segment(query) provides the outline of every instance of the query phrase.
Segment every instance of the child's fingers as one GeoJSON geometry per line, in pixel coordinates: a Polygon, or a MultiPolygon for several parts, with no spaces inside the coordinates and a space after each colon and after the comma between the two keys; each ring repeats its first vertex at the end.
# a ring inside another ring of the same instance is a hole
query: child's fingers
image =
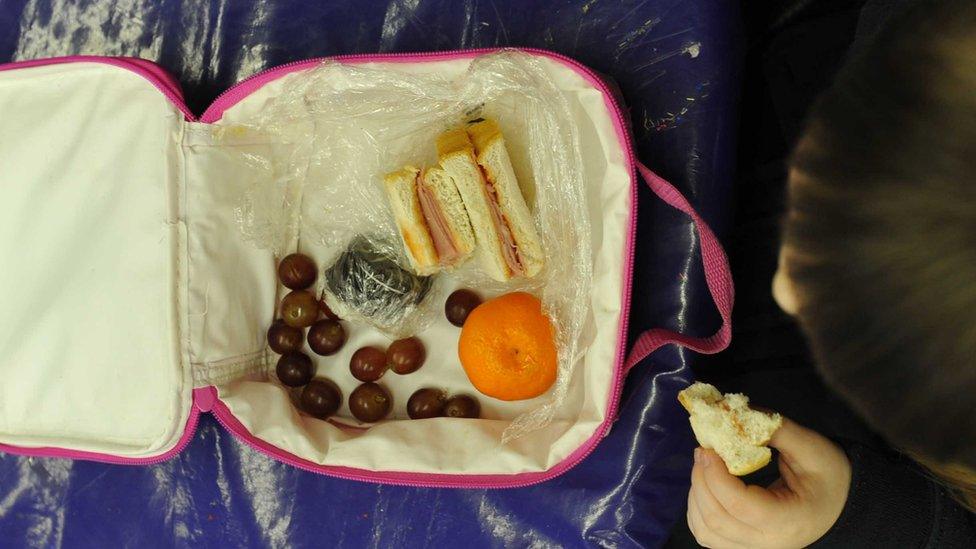
{"type": "Polygon", "coordinates": [[[714,549],[737,548],[744,546],[726,539],[708,527],[703,520],[702,513],[695,499],[689,494],[687,516],[686,516],[689,528],[696,540],[701,546],[714,549]]]}
{"type": "Polygon", "coordinates": [[[689,492],[689,494],[686,517],[689,529],[696,538],[701,544],[700,537],[705,531],[698,508],[696,503],[689,492]]]}
{"type": "Polygon", "coordinates": [[[781,477],[778,479],[781,484],[783,490],[792,493],[795,488],[800,485],[800,476],[794,470],[789,461],[780,455],[778,462],[778,467],[781,477]]]}
{"type": "Polygon", "coordinates": [[[748,486],[740,479],[730,474],[721,458],[711,450],[699,450],[699,457],[696,467],[702,468],[702,480],[716,500],[730,515],[749,525],[760,525],[775,507],[777,498],[763,488],[756,486],[748,486]]]}
{"type": "MultiPolygon", "coordinates": [[[[831,460],[825,459],[836,453],[835,445],[828,439],[816,432],[806,428],[784,417],[780,428],[776,430],[771,439],[769,445],[780,451],[781,469],[783,461],[789,468],[794,476],[799,477],[823,471],[825,467],[829,467],[831,460]]],[[[788,484],[792,485],[791,479],[787,479],[788,484]]]]}
{"type": "Polygon", "coordinates": [[[701,517],[701,513],[693,499],[689,495],[687,518],[689,529],[700,546],[712,548],[718,547],[717,543],[720,543],[716,535],[705,526],[701,517]]]}
{"type": "Polygon", "coordinates": [[[813,462],[816,458],[816,442],[811,435],[815,433],[784,417],[781,426],[774,433],[768,445],[780,451],[780,460],[789,464],[795,473],[803,475],[809,466],[817,466],[813,462]]]}
{"type": "Polygon", "coordinates": [[[756,529],[734,517],[720,504],[710,490],[704,478],[704,467],[697,463],[692,470],[692,485],[689,494],[689,506],[694,504],[700,512],[701,519],[708,528],[726,539],[739,541],[743,542],[755,538],[759,533],[756,529]]]}

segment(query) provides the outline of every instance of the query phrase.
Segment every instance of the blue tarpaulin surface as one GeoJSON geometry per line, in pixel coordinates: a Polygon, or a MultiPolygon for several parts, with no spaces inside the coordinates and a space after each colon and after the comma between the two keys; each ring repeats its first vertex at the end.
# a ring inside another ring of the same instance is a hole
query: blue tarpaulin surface
{"type": "MultiPolygon", "coordinates": [[[[593,454],[566,475],[534,487],[498,491],[406,488],[359,483],[314,475],[274,461],[237,442],[209,416],[203,417],[193,442],[176,458],[154,466],[134,467],[0,455],[0,545],[7,547],[227,547],[389,547],[657,546],[664,542],[686,499],[693,438],[674,395],[691,380],[690,363],[700,357],[668,346],[629,374],[617,424],[593,454]]],[[[729,210],[739,63],[736,3],[725,0],[486,0],[309,1],[197,0],[0,0],[0,61],[78,54],[139,56],[159,62],[182,81],[189,105],[199,114],[224,88],[262,69],[303,58],[352,53],[428,51],[495,46],[532,46],[567,54],[615,80],[629,105],[640,159],[684,191],[721,236],[729,210]]],[[[700,268],[695,237],[688,220],[641,189],[631,335],[655,325],[706,335],[718,326],[700,268]]]]}

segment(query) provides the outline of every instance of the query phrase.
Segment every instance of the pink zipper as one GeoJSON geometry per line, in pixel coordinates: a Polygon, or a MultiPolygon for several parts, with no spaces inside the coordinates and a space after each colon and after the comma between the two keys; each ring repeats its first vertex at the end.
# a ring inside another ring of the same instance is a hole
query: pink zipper
{"type": "Polygon", "coordinates": [[[158,78],[159,82],[167,88],[174,97],[178,97],[181,103],[185,102],[181,83],[169,72],[154,62],[142,58],[126,57],[124,59],[130,63],[141,67],[158,78]]]}
{"type": "MultiPolygon", "coordinates": [[[[220,424],[251,447],[264,454],[306,471],[352,480],[376,482],[398,485],[425,487],[474,488],[511,488],[528,486],[555,478],[578,464],[592,453],[601,439],[606,436],[616,419],[625,373],[624,365],[635,253],[634,246],[636,233],[637,211],[636,160],[631,136],[617,98],[598,75],[587,67],[568,57],[544,50],[519,47],[519,51],[552,58],[575,70],[601,91],[615,117],[614,124],[617,135],[626,148],[631,179],[631,216],[626,245],[627,262],[624,274],[620,328],[618,334],[618,348],[607,416],[603,423],[583,445],[554,467],[544,472],[506,475],[478,475],[395,472],[377,472],[345,467],[323,466],[295,456],[253,436],[233,415],[224,403],[220,402],[215,389],[211,386],[212,412],[220,424]]],[[[201,122],[212,123],[220,119],[226,110],[264,85],[287,74],[331,60],[343,62],[408,62],[471,57],[499,51],[500,47],[468,50],[456,50],[441,52],[348,55],[297,61],[262,71],[238,83],[219,95],[200,117],[201,122]]]]}
{"type": "Polygon", "coordinates": [[[146,79],[183,113],[187,120],[195,122],[196,118],[185,103],[180,85],[174,77],[160,66],[150,61],[136,58],[77,55],[44,59],[22,61],[0,64],[0,71],[4,71],[50,65],[74,63],[100,63],[119,67],[135,73],[146,79]]]}
{"type": "Polygon", "coordinates": [[[142,458],[129,458],[116,456],[109,454],[51,447],[25,447],[0,444],[0,451],[11,454],[27,456],[77,459],[124,465],[151,465],[166,461],[181,453],[192,440],[195,434],[200,414],[200,410],[195,406],[191,404],[190,414],[184,428],[183,434],[175,446],[169,450],[157,456],[142,458]]]}

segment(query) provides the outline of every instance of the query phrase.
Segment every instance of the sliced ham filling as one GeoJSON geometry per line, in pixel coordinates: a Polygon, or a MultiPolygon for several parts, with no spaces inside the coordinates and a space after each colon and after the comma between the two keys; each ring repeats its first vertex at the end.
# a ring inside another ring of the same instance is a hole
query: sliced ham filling
{"type": "Polygon", "coordinates": [[[416,183],[417,194],[423,217],[427,225],[440,265],[451,265],[459,259],[460,253],[454,240],[447,220],[440,205],[427,185],[423,183],[422,179],[418,176],[416,183]]]}
{"type": "Polygon", "coordinates": [[[485,176],[485,187],[492,218],[500,239],[501,251],[506,264],[512,276],[516,277],[524,275],[525,270],[519,254],[517,244],[508,222],[500,208],[497,192],[492,182],[485,176]]]}

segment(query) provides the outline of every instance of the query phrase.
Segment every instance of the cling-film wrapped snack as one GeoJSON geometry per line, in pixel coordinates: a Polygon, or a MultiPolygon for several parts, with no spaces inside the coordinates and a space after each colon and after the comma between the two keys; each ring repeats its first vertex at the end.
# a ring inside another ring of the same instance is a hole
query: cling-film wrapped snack
{"type": "Polygon", "coordinates": [[[418,308],[422,306],[431,291],[432,281],[430,277],[419,276],[408,271],[398,263],[397,257],[374,245],[374,241],[364,236],[356,237],[324,273],[324,289],[333,310],[345,319],[361,319],[394,334],[405,332],[402,327],[409,326],[409,319],[418,308]]]}

